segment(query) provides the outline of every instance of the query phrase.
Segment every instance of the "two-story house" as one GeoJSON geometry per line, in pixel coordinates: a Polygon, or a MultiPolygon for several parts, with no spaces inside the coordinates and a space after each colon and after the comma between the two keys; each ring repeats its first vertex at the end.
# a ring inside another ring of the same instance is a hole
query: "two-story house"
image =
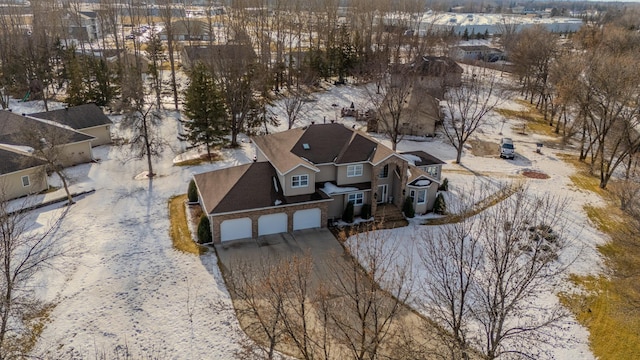
{"type": "Polygon", "coordinates": [[[364,204],[369,204],[374,215],[379,204],[392,204],[400,208],[406,196],[412,196],[418,212],[426,212],[432,208],[438,186],[438,180],[409,163],[407,159],[364,133],[347,128],[340,124],[319,124],[253,138],[256,149],[256,162],[195,175],[194,179],[198,190],[200,204],[210,220],[214,242],[255,237],[263,235],[327,226],[330,220],[340,218],[348,202],[353,202],[355,213],[359,214],[364,204]]]}

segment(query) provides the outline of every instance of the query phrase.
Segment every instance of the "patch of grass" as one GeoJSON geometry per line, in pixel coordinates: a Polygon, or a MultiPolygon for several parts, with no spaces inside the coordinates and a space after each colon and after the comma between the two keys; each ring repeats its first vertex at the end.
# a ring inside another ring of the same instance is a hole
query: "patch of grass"
{"type": "Polygon", "coordinates": [[[495,109],[496,112],[506,118],[511,119],[515,118],[524,121],[526,125],[526,129],[519,125],[512,128],[518,132],[531,132],[548,136],[556,137],[558,136],[555,132],[555,127],[549,125],[548,121],[544,120],[544,117],[539,110],[527,102],[520,103],[528,108],[524,111],[500,108],[495,109]]]}
{"type": "Polygon", "coordinates": [[[169,199],[169,204],[170,230],[170,234],[174,248],[175,248],[181,251],[198,255],[204,254],[207,250],[207,248],[196,243],[192,238],[188,226],[185,205],[187,198],[187,194],[175,196],[169,199]]]}
{"type": "Polygon", "coordinates": [[[582,277],[573,276],[572,281],[584,291],[580,294],[560,294],[560,301],[575,314],[579,322],[588,327],[590,334],[591,349],[596,357],[603,360],[626,359],[640,359],[640,311],[637,307],[637,302],[640,298],[637,292],[633,292],[631,287],[617,279],[610,279],[603,276],[596,277],[592,276],[582,277]]]}
{"type": "Polygon", "coordinates": [[[190,166],[199,165],[203,163],[212,162],[222,160],[222,156],[215,152],[212,152],[212,157],[210,160],[207,155],[208,154],[201,154],[199,157],[178,162],[174,163],[174,166],[190,166]]]}

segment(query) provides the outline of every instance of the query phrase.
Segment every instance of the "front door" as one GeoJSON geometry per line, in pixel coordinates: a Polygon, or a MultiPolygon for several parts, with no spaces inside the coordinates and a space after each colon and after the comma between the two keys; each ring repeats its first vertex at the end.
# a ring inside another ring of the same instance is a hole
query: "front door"
{"type": "Polygon", "coordinates": [[[378,204],[385,203],[387,202],[387,198],[388,190],[387,184],[382,184],[384,185],[378,185],[377,194],[376,198],[378,204]]]}

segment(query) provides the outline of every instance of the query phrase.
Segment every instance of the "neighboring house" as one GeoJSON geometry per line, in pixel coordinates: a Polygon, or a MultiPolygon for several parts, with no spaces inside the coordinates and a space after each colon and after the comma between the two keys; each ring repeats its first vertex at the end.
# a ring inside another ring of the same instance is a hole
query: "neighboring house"
{"type": "MultiPolygon", "coordinates": [[[[186,20],[179,20],[172,22],[172,38],[176,41],[210,41],[214,40],[214,34],[208,23],[203,21],[192,19],[186,20]]],[[[166,28],[159,33],[160,40],[164,41],[168,40],[168,36],[166,28]]]]}
{"type": "Polygon", "coordinates": [[[20,147],[24,148],[31,147],[35,137],[41,136],[41,141],[46,141],[47,136],[56,142],[55,147],[60,150],[60,157],[59,161],[62,166],[70,166],[82,163],[91,162],[93,159],[91,147],[91,143],[93,137],[63,126],[56,123],[27,116],[22,116],[15,114],[10,111],[0,111],[0,148],[9,149],[20,147]]]}
{"type": "Polygon", "coordinates": [[[441,181],[442,166],[445,162],[423,151],[411,151],[401,153],[401,155],[407,159],[410,163],[426,173],[432,178],[438,181],[441,181]]]}
{"type": "Polygon", "coordinates": [[[181,58],[183,66],[187,69],[191,69],[195,64],[199,62],[216,72],[222,69],[237,65],[241,65],[256,60],[256,53],[250,45],[238,44],[224,44],[220,45],[183,46],[181,58]]]}
{"type": "Polygon", "coordinates": [[[503,53],[501,50],[489,47],[485,45],[462,45],[451,48],[450,54],[453,58],[458,61],[477,61],[475,60],[490,61],[503,57],[503,53]]]}
{"type": "MultiPolygon", "coordinates": [[[[405,103],[406,104],[400,115],[398,131],[403,135],[420,136],[431,137],[435,135],[436,126],[441,120],[440,102],[436,98],[421,90],[413,88],[409,94],[405,103]]],[[[387,121],[392,122],[392,117],[388,109],[383,107],[379,112],[385,111],[368,121],[367,131],[381,133],[387,133],[387,129],[394,129],[393,124],[389,124],[379,123],[382,121],[387,121]]]]}
{"type": "Polygon", "coordinates": [[[102,111],[96,104],[85,104],[83,105],[69,107],[62,109],[39,113],[29,114],[29,116],[41,119],[52,121],[69,127],[90,136],[95,137],[91,142],[92,146],[98,146],[112,143],[111,139],[110,128],[113,123],[102,111]]]}
{"type": "Polygon", "coordinates": [[[0,149],[0,200],[5,201],[40,192],[49,188],[45,168],[45,162],[32,156],[4,149],[0,149]]]}
{"type": "Polygon", "coordinates": [[[380,204],[391,204],[401,209],[404,197],[414,194],[418,212],[426,212],[432,208],[439,182],[414,166],[410,166],[407,159],[361,132],[347,128],[340,124],[318,124],[253,138],[256,149],[256,162],[195,175],[194,179],[198,190],[200,204],[210,219],[214,242],[218,242],[311,228],[325,227],[331,221],[341,217],[349,201],[353,202],[356,215],[360,214],[363,205],[369,204],[373,215],[380,204]]]}
{"type": "Polygon", "coordinates": [[[436,97],[442,98],[444,91],[447,87],[457,87],[461,86],[462,82],[461,78],[463,71],[462,67],[449,57],[423,56],[411,65],[414,66],[416,79],[413,86],[426,90],[432,95],[436,97]]]}

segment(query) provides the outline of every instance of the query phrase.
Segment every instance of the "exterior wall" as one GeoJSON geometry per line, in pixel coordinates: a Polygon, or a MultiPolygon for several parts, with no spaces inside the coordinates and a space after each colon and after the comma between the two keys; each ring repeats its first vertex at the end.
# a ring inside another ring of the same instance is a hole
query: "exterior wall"
{"type": "Polygon", "coordinates": [[[85,134],[95,137],[95,139],[91,140],[91,144],[93,147],[102,145],[111,144],[110,125],[103,125],[99,126],[78,130],[85,134]]]}
{"type": "Polygon", "coordinates": [[[316,180],[314,181],[319,182],[336,181],[337,175],[337,170],[335,165],[331,164],[332,165],[327,165],[317,166],[320,170],[320,172],[315,175],[316,180]]]}
{"type": "MultiPolygon", "coordinates": [[[[404,196],[403,192],[405,189],[407,181],[407,176],[408,162],[405,160],[397,156],[393,156],[372,168],[372,172],[375,176],[371,176],[371,194],[376,193],[378,184],[388,184],[388,197],[387,202],[401,208],[404,196]],[[385,165],[389,165],[388,177],[384,179],[379,179],[378,176],[379,172],[385,165]],[[398,174],[396,176],[396,168],[399,168],[398,174]]],[[[372,214],[375,214],[377,207],[376,201],[371,201],[371,208],[372,214]]]]}
{"type": "Polygon", "coordinates": [[[315,171],[312,170],[303,166],[298,167],[284,176],[284,179],[280,179],[281,184],[284,188],[284,196],[291,196],[315,193],[315,171]],[[293,188],[292,185],[292,177],[298,175],[305,175],[305,174],[309,176],[308,181],[309,179],[307,187],[293,188]]]}
{"type": "Polygon", "coordinates": [[[35,167],[3,175],[0,176],[0,191],[2,196],[2,200],[10,200],[31,194],[38,193],[48,188],[47,178],[44,165],[35,167]],[[22,177],[26,175],[29,176],[30,185],[25,187],[22,183],[22,177]]]}
{"type": "Polygon", "coordinates": [[[293,215],[296,211],[315,208],[319,208],[321,211],[321,227],[326,227],[328,219],[327,215],[328,213],[329,202],[325,201],[323,202],[307,203],[288,206],[275,207],[262,210],[258,210],[250,212],[245,212],[220,215],[209,215],[211,225],[212,237],[214,243],[220,243],[220,224],[225,220],[227,220],[250,217],[252,224],[252,238],[258,238],[258,220],[260,216],[278,213],[287,213],[288,228],[288,232],[293,232],[293,215]]]}
{"type": "Polygon", "coordinates": [[[329,203],[328,208],[328,218],[331,219],[340,219],[344,211],[345,206],[344,195],[340,194],[332,196],[333,200],[333,201],[329,203]]]}
{"type": "Polygon", "coordinates": [[[60,158],[62,166],[66,167],[71,166],[82,163],[87,163],[92,161],[93,159],[90,141],[84,141],[82,142],[74,143],[61,146],[61,154],[60,158]]]}
{"type": "Polygon", "coordinates": [[[408,197],[411,190],[415,190],[416,192],[419,190],[426,190],[426,203],[422,204],[417,204],[417,198],[414,199],[413,204],[416,214],[423,214],[432,210],[434,205],[437,194],[438,188],[438,183],[432,182],[429,186],[423,187],[408,186],[406,192],[408,197]]]}
{"type": "MultiPolygon", "coordinates": [[[[371,181],[372,177],[372,166],[367,163],[362,163],[363,167],[363,173],[361,176],[351,177],[347,177],[347,171],[348,165],[344,165],[336,166],[337,169],[336,180],[337,185],[340,186],[365,182],[371,181]]],[[[354,163],[350,165],[355,165],[354,163]]]]}

